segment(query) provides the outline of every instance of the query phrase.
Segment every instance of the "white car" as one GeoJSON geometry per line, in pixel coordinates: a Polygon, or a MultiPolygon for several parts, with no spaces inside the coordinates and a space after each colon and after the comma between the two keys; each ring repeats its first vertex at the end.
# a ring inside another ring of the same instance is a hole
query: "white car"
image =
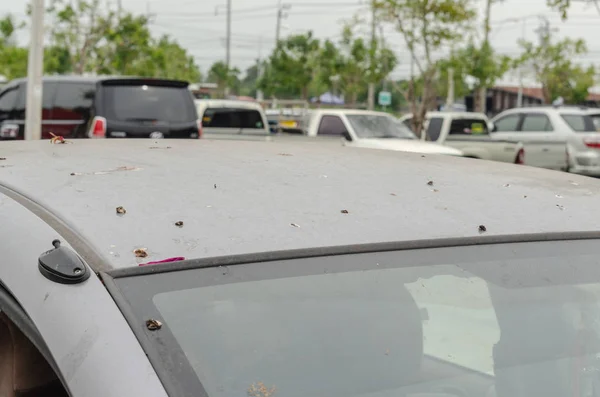
{"type": "Polygon", "coordinates": [[[526,152],[526,164],[546,168],[558,170],[567,170],[574,173],[600,177],[600,134],[587,109],[573,106],[540,106],[511,109],[503,112],[492,119],[494,134],[505,139],[518,140],[524,143],[526,152]]]}
{"type": "Polygon", "coordinates": [[[270,132],[266,115],[261,105],[257,102],[238,100],[198,99],[195,102],[199,120],[202,120],[203,136],[210,138],[243,138],[243,136],[268,136],[270,132]]]}
{"type": "MultiPolygon", "coordinates": [[[[523,144],[519,142],[499,139],[490,133],[489,120],[483,113],[442,111],[444,112],[428,112],[425,117],[424,130],[425,134],[421,134],[421,140],[429,139],[437,144],[461,150],[465,157],[519,164],[524,164],[526,155],[523,144]]],[[[409,128],[412,128],[412,114],[408,114],[398,119],[409,128]]]]}
{"type": "Polygon", "coordinates": [[[463,151],[430,142],[420,141],[404,124],[394,117],[382,112],[348,109],[318,109],[311,111],[306,134],[312,137],[336,137],[343,138],[344,145],[349,146],[363,148],[410,152],[428,154],[438,154],[456,156],[464,156],[463,151]]]}
{"type": "Polygon", "coordinates": [[[600,109],[598,108],[591,108],[586,111],[586,112],[592,119],[597,130],[600,131],[600,109]]]}

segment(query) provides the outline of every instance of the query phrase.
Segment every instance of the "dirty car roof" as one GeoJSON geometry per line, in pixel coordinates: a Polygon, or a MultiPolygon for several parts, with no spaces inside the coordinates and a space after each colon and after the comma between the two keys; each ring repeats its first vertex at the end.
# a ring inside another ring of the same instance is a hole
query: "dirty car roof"
{"type": "MultiPolygon", "coordinates": [[[[197,258],[280,250],[380,242],[479,236],[479,225],[485,225],[488,235],[499,235],[571,231],[595,231],[600,229],[600,217],[595,216],[600,182],[594,179],[521,166],[452,157],[349,148],[338,145],[322,145],[318,142],[270,142],[191,140],[77,140],[73,144],[53,145],[47,141],[27,142],[2,142],[0,146],[0,184],[14,188],[49,209],[85,238],[116,268],[135,266],[139,263],[174,257],[197,258]],[[133,253],[136,248],[147,248],[149,257],[137,259],[133,253]],[[123,217],[116,214],[117,206],[123,206],[127,212],[123,217]],[[182,228],[175,226],[177,221],[185,222],[182,228]]],[[[0,194],[0,213],[6,223],[19,222],[2,211],[1,201],[9,199],[0,194]]]]}

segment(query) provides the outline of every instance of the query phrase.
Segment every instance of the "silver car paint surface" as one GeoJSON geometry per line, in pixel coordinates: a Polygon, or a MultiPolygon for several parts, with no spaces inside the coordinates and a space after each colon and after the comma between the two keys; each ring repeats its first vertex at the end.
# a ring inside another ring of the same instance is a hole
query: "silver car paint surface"
{"type": "Polygon", "coordinates": [[[141,262],[177,257],[196,258],[279,250],[393,241],[479,236],[479,226],[484,224],[489,235],[600,230],[600,217],[590,215],[596,212],[600,182],[589,178],[522,166],[450,157],[351,148],[310,142],[275,140],[271,142],[191,140],[79,140],[67,145],[52,145],[47,142],[7,142],[2,147],[5,168],[0,168],[0,183],[8,184],[50,208],[95,246],[114,268],[134,266],[141,262]],[[137,248],[147,248],[149,256],[140,260],[132,253],[137,248]],[[124,206],[128,213],[117,217],[116,206],[124,206]],[[184,221],[182,229],[173,225],[178,221],[184,221]]]}
{"type": "Polygon", "coordinates": [[[165,397],[166,393],[140,345],[109,294],[97,277],[93,275],[84,283],[77,285],[65,285],[52,282],[43,277],[38,269],[38,256],[51,248],[51,241],[59,237],[67,247],[66,240],[34,214],[10,198],[0,194],[0,242],[0,279],[16,298],[32,320],[43,337],[71,392],[74,397],[138,396],[155,397],[165,397]]]}

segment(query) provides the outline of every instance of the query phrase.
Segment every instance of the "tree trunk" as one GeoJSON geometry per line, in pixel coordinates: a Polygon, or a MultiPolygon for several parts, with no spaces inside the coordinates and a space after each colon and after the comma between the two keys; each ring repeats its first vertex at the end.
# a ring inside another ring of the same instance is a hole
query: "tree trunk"
{"type": "Polygon", "coordinates": [[[551,104],[552,102],[552,96],[549,88],[548,85],[544,84],[542,85],[542,89],[543,103],[546,104],[551,104]]]}
{"type": "Polygon", "coordinates": [[[477,87],[473,92],[474,111],[477,112],[485,113],[486,111],[485,103],[487,94],[485,88],[481,87],[477,87]]]}

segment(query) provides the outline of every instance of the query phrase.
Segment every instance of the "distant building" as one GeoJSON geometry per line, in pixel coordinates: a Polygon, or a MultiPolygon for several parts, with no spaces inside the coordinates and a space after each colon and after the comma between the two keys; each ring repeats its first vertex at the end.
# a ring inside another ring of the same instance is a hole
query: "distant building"
{"type": "Polygon", "coordinates": [[[200,99],[209,99],[215,97],[218,91],[218,85],[215,83],[200,83],[196,84],[189,84],[189,88],[195,98],[200,99]]]}
{"type": "MultiPolygon", "coordinates": [[[[487,107],[488,115],[494,115],[508,109],[517,107],[518,99],[519,86],[515,85],[498,85],[487,90],[487,107]]],[[[540,105],[544,103],[542,90],[541,86],[528,86],[523,88],[522,97],[522,103],[524,107],[531,106],[540,105]]],[[[600,107],[600,94],[591,89],[587,99],[584,103],[578,104],[590,107],[600,107]]],[[[468,110],[473,112],[474,106],[473,95],[465,96],[465,103],[468,110]]]]}

